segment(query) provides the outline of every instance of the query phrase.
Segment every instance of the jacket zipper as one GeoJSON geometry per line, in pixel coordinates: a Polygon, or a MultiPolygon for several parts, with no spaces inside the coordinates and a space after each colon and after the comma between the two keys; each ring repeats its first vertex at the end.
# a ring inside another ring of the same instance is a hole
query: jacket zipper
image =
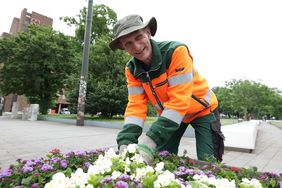
{"type": "Polygon", "coordinates": [[[146,75],[148,79],[149,85],[153,95],[155,98],[159,106],[163,111],[164,109],[164,108],[159,99],[155,91],[150,78],[149,73],[150,72],[146,72],[146,75]]]}

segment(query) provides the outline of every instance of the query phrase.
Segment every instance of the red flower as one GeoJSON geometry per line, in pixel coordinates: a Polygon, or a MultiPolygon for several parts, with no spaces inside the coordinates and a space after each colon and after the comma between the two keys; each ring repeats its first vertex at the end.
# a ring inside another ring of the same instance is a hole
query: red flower
{"type": "Polygon", "coordinates": [[[55,148],[51,150],[50,153],[54,154],[59,153],[60,153],[60,149],[55,148]]]}
{"type": "Polygon", "coordinates": [[[240,168],[236,167],[231,167],[231,169],[230,167],[231,171],[238,172],[240,171],[240,168]]]}
{"type": "Polygon", "coordinates": [[[191,165],[195,164],[195,161],[193,159],[189,159],[188,161],[190,165],[191,163],[191,165]]]}

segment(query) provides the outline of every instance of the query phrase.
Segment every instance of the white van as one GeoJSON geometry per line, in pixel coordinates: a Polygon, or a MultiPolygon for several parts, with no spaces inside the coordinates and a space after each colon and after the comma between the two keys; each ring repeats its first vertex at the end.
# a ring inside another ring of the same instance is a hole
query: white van
{"type": "Polygon", "coordinates": [[[61,114],[70,114],[70,110],[69,112],[68,108],[62,108],[61,110],[61,114]]]}

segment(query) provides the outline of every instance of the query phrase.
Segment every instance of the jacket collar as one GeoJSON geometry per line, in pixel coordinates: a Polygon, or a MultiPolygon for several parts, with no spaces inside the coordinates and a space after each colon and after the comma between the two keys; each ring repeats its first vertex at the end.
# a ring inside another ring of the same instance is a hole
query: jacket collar
{"type": "MultiPolygon", "coordinates": [[[[155,41],[151,39],[150,42],[151,42],[152,50],[152,61],[150,69],[148,72],[154,71],[159,69],[160,68],[162,63],[162,59],[161,52],[158,46],[158,43],[155,41]]],[[[139,77],[142,74],[146,72],[143,67],[143,62],[135,58],[133,58],[132,61],[134,65],[135,69],[134,70],[134,75],[135,77],[139,77]]]]}

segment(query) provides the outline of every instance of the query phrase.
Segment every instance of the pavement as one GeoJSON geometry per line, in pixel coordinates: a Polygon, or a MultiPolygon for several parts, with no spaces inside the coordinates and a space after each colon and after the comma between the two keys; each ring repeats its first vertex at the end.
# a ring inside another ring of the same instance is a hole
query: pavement
{"type": "MultiPolygon", "coordinates": [[[[55,148],[59,149],[64,153],[69,151],[86,150],[90,150],[100,148],[106,148],[110,147],[117,150],[116,137],[117,133],[120,131],[120,127],[114,128],[109,128],[98,126],[77,126],[72,123],[68,123],[49,121],[44,120],[32,121],[17,119],[12,119],[6,116],[0,116],[0,168],[5,168],[12,164],[16,163],[16,159],[34,159],[42,157],[45,157],[48,152],[55,148]]],[[[258,132],[255,149],[250,153],[246,151],[234,150],[225,150],[223,163],[227,165],[246,168],[256,166],[260,172],[269,172],[282,173],[282,129],[269,124],[266,122],[262,122],[258,127],[258,132]]],[[[196,159],[196,155],[195,138],[186,136],[182,138],[179,150],[179,155],[183,154],[184,150],[186,150],[189,157],[196,159]]]]}

